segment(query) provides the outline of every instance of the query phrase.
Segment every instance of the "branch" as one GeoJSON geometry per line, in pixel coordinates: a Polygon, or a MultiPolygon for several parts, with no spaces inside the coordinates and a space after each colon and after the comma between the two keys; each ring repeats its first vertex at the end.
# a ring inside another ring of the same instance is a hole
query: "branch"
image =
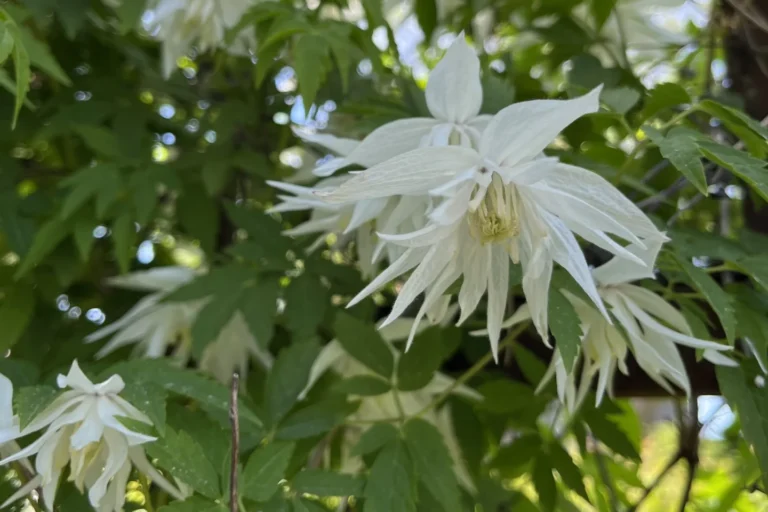
{"type": "Polygon", "coordinates": [[[689,461],[689,472],[684,492],[682,501],[680,505],[679,512],[684,512],[689,500],[693,482],[695,477],[695,473],[698,463],[689,461]]]}
{"type": "Polygon", "coordinates": [[[229,414],[232,430],[231,442],[232,446],[230,469],[230,512],[238,512],[238,462],[240,434],[239,429],[238,392],[239,388],[239,375],[236,371],[232,377],[229,414]]]}
{"type": "Polygon", "coordinates": [[[661,482],[670,470],[683,458],[682,453],[678,451],[659,475],[644,491],[643,495],[641,497],[633,506],[629,508],[628,512],[635,512],[656,487],[658,487],[661,482]]]}

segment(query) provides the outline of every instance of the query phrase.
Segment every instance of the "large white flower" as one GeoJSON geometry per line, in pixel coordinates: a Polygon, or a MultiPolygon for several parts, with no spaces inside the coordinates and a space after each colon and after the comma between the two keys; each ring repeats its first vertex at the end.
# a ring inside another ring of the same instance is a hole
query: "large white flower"
{"type": "Polygon", "coordinates": [[[639,208],[596,173],[542,156],[542,152],[566,126],[583,115],[597,111],[600,87],[586,95],[572,100],[537,100],[510,105],[493,117],[482,136],[478,149],[455,146],[419,148],[361,172],[332,192],[317,192],[320,196],[332,203],[366,200],[397,195],[429,195],[445,198],[429,215],[430,221],[426,227],[406,235],[379,233],[380,238],[408,249],[350,302],[351,306],[385,283],[415,268],[402,289],[385,324],[397,318],[425,289],[430,288],[415,324],[456,280],[464,276],[458,299],[462,310],[460,324],[474,311],[483,295],[488,292],[487,322],[492,349],[496,353],[507,299],[509,260],[522,263],[524,291],[538,332],[546,340],[548,292],[553,263],[557,262],[571,274],[603,314],[607,316],[584,257],[573,233],[614,254],[641,263],[636,256],[614,241],[609,235],[615,235],[644,248],[646,240],[661,240],[665,238],[639,208]]]}
{"type": "Polygon", "coordinates": [[[118,395],[125,388],[121,377],[116,375],[99,384],[93,384],[83,373],[75,360],[67,375],[59,375],[57,382],[60,388],[68,388],[21,431],[18,416],[13,416],[8,406],[11,402],[13,389],[9,381],[0,379],[0,412],[9,413],[4,419],[5,427],[0,430],[0,442],[18,439],[45,429],[42,435],[23,449],[0,461],[0,466],[35,455],[35,469],[38,475],[1,506],[6,506],[38,487],[42,487],[42,498],[48,510],[53,510],[59,479],[65,467],[69,464],[69,478],[81,492],[87,487],[90,504],[99,512],[121,512],[125,499],[126,486],[133,466],[175,498],[182,500],[186,497],[179,489],[163,477],[148,461],[141,445],[157,439],[127,428],[120,421],[121,416],[150,425],[151,421],[142,413],[118,395]]]}
{"type": "MultiPolygon", "coordinates": [[[[652,266],[662,243],[655,243],[645,249],[635,246],[628,248],[649,266],[618,258],[614,258],[594,271],[593,275],[598,283],[598,291],[626,335],[616,326],[611,324],[591,305],[568,291],[562,290],[574,307],[580,319],[583,332],[580,358],[582,365],[577,385],[577,373],[566,368],[559,351],[555,351],[549,368],[539,387],[544,386],[555,375],[559,397],[569,410],[573,411],[580,405],[590,388],[593,380],[597,377],[597,405],[607,392],[612,397],[612,383],[616,369],[627,375],[626,357],[630,351],[642,369],[663,388],[672,393],[670,382],[690,395],[691,388],[685,367],[675,344],[702,349],[704,358],[715,364],[735,366],[735,362],[720,353],[731,349],[730,346],[695,338],[684,316],[661,297],[642,287],[630,283],[635,280],[653,277],[652,266]]],[[[530,310],[524,304],[503,326],[509,327],[530,318],[530,310]]]]}
{"type": "MultiPolygon", "coordinates": [[[[88,343],[98,341],[114,334],[111,340],[98,352],[97,357],[102,357],[126,345],[135,344],[141,356],[149,358],[161,358],[171,349],[172,356],[183,364],[189,361],[191,354],[191,329],[198,314],[209,299],[204,299],[187,302],[161,302],[169,293],[193,280],[197,274],[194,270],[178,266],[162,267],[111,278],[108,283],[119,288],[153,292],[142,299],[122,317],[111,324],[98,330],[86,337],[88,343]]],[[[225,326],[214,341],[207,346],[198,367],[225,383],[230,382],[233,372],[238,371],[244,378],[247,374],[249,359],[254,358],[266,367],[271,366],[272,360],[271,355],[261,347],[251,333],[239,310],[225,326]]]]}
{"type": "MultiPolygon", "coordinates": [[[[370,423],[380,421],[386,421],[399,416],[401,407],[405,416],[413,416],[422,411],[432,400],[454,384],[453,379],[441,373],[437,373],[429,384],[420,390],[405,392],[395,390],[376,396],[362,396],[357,410],[349,420],[370,423]]],[[[309,381],[301,396],[305,396],[325,372],[332,370],[344,378],[364,375],[369,376],[375,375],[372,371],[348,354],[338,341],[334,340],[325,346],[311,368],[309,381]]],[[[454,431],[451,418],[450,407],[446,405],[438,409],[433,409],[423,414],[421,418],[433,424],[441,433],[453,460],[455,472],[460,483],[472,493],[474,485],[464,462],[454,431]]],[[[357,443],[367,427],[361,424],[360,428],[345,427],[345,438],[342,447],[342,471],[352,473],[362,471],[366,468],[360,458],[351,456],[350,451],[357,443]]],[[[391,346],[391,342],[406,339],[412,329],[413,320],[403,318],[381,329],[380,333],[389,346],[394,357],[398,357],[400,353],[391,346]]],[[[481,400],[483,396],[467,386],[461,385],[454,390],[454,394],[473,400],[481,400]]],[[[441,322],[444,326],[454,316],[455,308],[451,310],[442,309],[434,318],[435,323],[441,322]]],[[[422,330],[427,326],[423,324],[417,330],[422,330]]]]}
{"type": "MultiPolygon", "coordinates": [[[[169,77],[176,67],[177,60],[185,55],[193,45],[201,52],[209,51],[225,45],[226,32],[237,24],[245,12],[254,4],[256,0],[157,0],[153,10],[149,30],[163,42],[162,53],[162,65],[164,76],[169,77]]],[[[231,53],[244,54],[255,42],[255,36],[252,29],[245,29],[228,48],[231,53]]]]}
{"type": "Polygon", "coordinates": [[[409,118],[397,120],[383,125],[372,132],[356,145],[349,139],[341,139],[327,135],[302,136],[310,142],[323,146],[342,156],[324,163],[315,170],[316,175],[327,176],[347,165],[355,164],[365,167],[370,167],[419,147],[455,145],[471,147],[479,143],[481,135],[491,116],[479,114],[482,105],[483,95],[480,79],[480,63],[475,51],[467,44],[462,32],[449,48],[445,55],[430,74],[425,93],[427,106],[433,118],[409,118]]]}

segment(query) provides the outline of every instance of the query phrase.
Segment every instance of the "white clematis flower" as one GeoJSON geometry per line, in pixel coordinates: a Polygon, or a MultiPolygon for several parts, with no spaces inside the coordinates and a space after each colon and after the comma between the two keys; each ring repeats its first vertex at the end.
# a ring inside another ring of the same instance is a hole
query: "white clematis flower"
{"type": "MultiPolygon", "coordinates": [[[[99,384],[93,384],[83,373],[75,360],[67,376],[59,375],[57,382],[61,389],[69,388],[20,431],[18,416],[11,417],[12,426],[0,429],[0,437],[14,440],[45,429],[42,435],[23,449],[0,461],[0,466],[35,455],[35,469],[38,475],[1,506],[6,506],[38,487],[42,487],[42,498],[48,510],[53,510],[59,479],[65,467],[70,465],[69,478],[81,492],[87,487],[89,502],[98,512],[121,512],[125,499],[126,486],[133,466],[176,499],[184,500],[185,494],[162,476],[148,461],[141,445],[152,442],[155,438],[129,429],[120,422],[121,416],[150,425],[151,421],[142,413],[119,396],[124,387],[122,378],[116,375],[99,384]]],[[[8,381],[0,379],[0,405],[7,413],[13,390],[8,381]]]]}
{"type": "Polygon", "coordinates": [[[408,249],[350,302],[351,306],[387,282],[415,268],[399,295],[386,324],[396,319],[417,296],[430,287],[415,324],[459,276],[464,278],[459,295],[462,322],[474,311],[483,295],[488,292],[488,329],[492,350],[496,356],[507,296],[509,259],[523,266],[523,287],[538,333],[546,339],[548,330],[547,313],[549,283],[555,261],[571,274],[603,314],[607,316],[584,257],[574,234],[614,254],[641,263],[636,256],[608,236],[615,235],[643,247],[646,239],[665,238],[641,210],[598,174],[540,155],[562,130],[580,116],[597,111],[600,87],[586,95],[572,100],[537,100],[510,105],[492,118],[476,149],[456,146],[421,148],[396,157],[359,173],[332,192],[318,192],[319,196],[332,203],[368,200],[396,195],[429,195],[445,198],[429,215],[430,221],[427,227],[406,235],[379,233],[382,239],[408,249]]]}
{"type": "MultiPolygon", "coordinates": [[[[583,333],[580,358],[582,363],[578,386],[576,372],[567,370],[559,352],[555,351],[548,370],[538,388],[542,388],[555,375],[560,399],[570,411],[577,409],[590,389],[593,380],[597,376],[597,404],[599,405],[606,392],[612,397],[612,383],[616,369],[627,375],[626,357],[630,351],[642,369],[658,384],[672,394],[671,383],[690,395],[691,388],[685,367],[675,344],[702,349],[704,358],[715,364],[737,366],[735,362],[720,352],[731,350],[730,346],[695,338],[684,316],[661,297],[646,289],[630,283],[635,280],[653,277],[653,272],[646,266],[615,257],[592,272],[598,284],[598,292],[622,327],[628,338],[615,325],[611,325],[593,306],[565,290],[564,294],[573,305],[581,321],[583,333]]],[[[628,248],[651,268],[662,243],[659,239],[644,249],[635,246],[628,248]]],[[[530,310],[524,304],[503,326],[509,327],[530,318],[530,310]]]]}
{"type": "MultiPolygon", "coordinates": [[[[193,45],[202,53],[224,46],[226,32],[237,24],[245,12],[254,4],[256,0],[157,0],[152,10],[153,15],[148,30],[163,42],[162,51],[162,67],[165,78],[169,77],[176,68],[177,60],[185,55],[193,45]]],[[[234,54],[246,54],[249,47],[255,45],[255,35],[251,29],[245,29],[227,49],[234,54]]]]}
{"type": "MultiPolygon", "coordinates": [[[[454,383],[453,379],[441,373],[437,373],[429,384],[420,390],[407,392],[393,390],[381,395],[359,397],[360,405],[357,410],[350,418],[353,421],[369,422],[386,421],[399,416],[398,399],[406,416],[414,416],[454,383]]],[[[300,397],[304,397],[325,372],[332,370],[344,378],[364,375],[369,376],[375,375],[372,371],[348,354],[338,341],[334,340],[325,346],[311,368],[309,382],[300,397]]],[[[450,407],[446,405],[437,410],[433,409],[423,414],[421,418],[435,426],[442,434],[454,463],[453,469],[461,485],[471,492],[475,492],[474,485],[463,459],[451,420],[450,407]]],[[[366,470],[364,464],[359,457],[352,456],[350,452],[367,428],[363,425],[358,429],[349,427],[345,429],[345,438],[342,447],[342,472],[355,473],[366,470]]],[[[402,318],[380,330],[382,337],[387,343],[406,339],[411,330],[413,319],[402,318]]],[[[482,395],[467,386],[461,385],[454,390],[454,394],[472,400],[482,400],[482,395]]],[[[435,318],[435,323],[447,324],[454,315],[455,308],[439,312],[435,318]]],[[[399,352],[389,345],[395,358],[399,356],[399,352]]],[[[428,326],[421,324],[419,332],[428,326]]]]}
{"type": "MultiPolygon", "coordinates": [[[[186,267],[162,267],[111,278],[108,283],[119,288],[153,292],[142,299],[122,317],[111,324],[98,330],[86,337],[87,344],[114,335],[111,340],[97,353],[97,357],[102,357],[122,347],[137,343],[137,350],[142,357],[153,358],[163,357],[170,349],[174,358],[185,365],[191,357],[191,329],[198,314],[209,299],[196,300],[189,302],[162,302],[163,298],[179,287],[192,281],[198,273],[186,267]]],[[[239,310],[225,326],[214,341],[207,346],[198,367],[227,384],[236,370],[243,377],[247,376],[248,362],[252,357],[266,367],[271,366],[272,360],[271,355],[261,347],[251,333],[239,310]]]]}
{"type": "Polygon", "coordinates": [[[480,79],[480,63],[475,51],[467,44],[462,32],[449,48],[445,55],[430,74],[425,93],[428,109],[434,118],[407,118],[394,121],[377,128],[356,145],[349,139],[342,139],[327,135],[304,136],[308,141],[325,147],[341,156],[319,166],[314,172],[321,176],[329,176],[342,167],[353,164],[365,167],[371,167],[399,155],[420,147],[455,145],[467,147],[476,146],[491,116],[479,114],[482,104],[483,94],[480,79]]]}

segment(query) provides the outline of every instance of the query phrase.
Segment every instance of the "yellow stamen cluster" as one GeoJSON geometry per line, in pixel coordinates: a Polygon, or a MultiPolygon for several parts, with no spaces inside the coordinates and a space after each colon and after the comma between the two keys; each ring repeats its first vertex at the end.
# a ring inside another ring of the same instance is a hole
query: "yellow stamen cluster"
{"type": "Polygon", "coordinates": [[[469,214],[468,218],[470,233],[474,238],[484,244],[501,242],[519,235],[520,227],[517,209],[516,193],[513,186],[505,185],[499,176],[494,174],[492,181],[486,192],[484,197],[477,209],[469,214]]]}

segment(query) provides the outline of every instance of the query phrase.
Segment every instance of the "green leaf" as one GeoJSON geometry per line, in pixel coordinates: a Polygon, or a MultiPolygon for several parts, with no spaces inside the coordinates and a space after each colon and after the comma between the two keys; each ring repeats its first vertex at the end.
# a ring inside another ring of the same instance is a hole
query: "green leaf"
{"type": "Polygon", "coordinates": [[[620,427],[615,420],[607,415],[604,410],[597,410],[592,407],[587,410],[586,406],[582,413],[587,424],[594,435],[598,439],[609,448],[616,453],[628,459],[639,461],[640,459],[639,448],[636,444],[630,437],[627,432],[620,427]]]}
{"type": "Polygon", "coordinates": [[[727,338],[732,343],[735,339],[736,327],[735,310],[730,296],[704,271],[694,266],[688,259],[676,255],[677,261],[698,290],[705,296],[720,320],[727,338]]]}
{"type": "Polygon", "coordinates": [[[364,322],[343,312],[339,312],[336,316],[334,327],[337,338],[348,354],[373,371],[388,380],[392,377],[394,369],[394,357],[389,347],[380,336],[373,325],[364,322]]]}
{"type": "Polygon", "coordinates": [[[746,153],[730,147],[718,144],[713,142],[701,141],[699,144],[699,148],[702,154],[706,157],[729,170],[745,181],[762,197],[768,201],[768,172],[765,168],[766,162],[755,158],[746,153]]]}
{"type": "Polygon", "coordinates": [[[758,121],[754,119],[745,113],[728,106],[720,104],[712,100],[706,99],[697,105],[701,110],[721,119],[727,127],[733,131],[735,127],[741,126],[749,129],[764,139],[768,139],[768,128],[764,126],[758,121]]]}
{"type": "Polygon", "coordinates": [[[26,257],[22,262],[14,277],[18,279],[28,274],[30,270],[43,261],[58,245],[69,233],[68,224],[57,218],[53,218],[41,227],[37,232],[31,247],[26,257]]]}
{"type": "Polygon", "coordinates": [[[371,29],[381,26],[388,26],[383,12],[382,3],[378,0],[362,0],[362,4],[371,29]]]}
{"type": "Polygon", "coordinates": [[[595,24],[595,29],[596,33],[599,33],[607,20],[615,8],[617,0],[590,0],[589,5],[591,14],[592,14],[595,24]]]}
{"type": "Polygon", "coordinates": [[[313,340],[293,344],[280,352],[267,378],[264,397],[265,407],[269,420],[272,425],[278,424],[292,408],[302,391],[308,383],[311,368],[320,351],[319,345],[313,340]]]}
{"type": "Polygon", "coordinates": [[[437,328],[432,328],[425,331],[415,338],[412,346],[399,358],[397,372],[397,388],[404,391],[414,391],[422,388],[431,382],[442,361],[442,347],[441,330],[437,328]]]}
{"type": "Polygon", "coordinates": [[[353,447],[350,453],[353,456],[360,456],[375,452],[384,446],[392,442],[399,437],[399,432],[392,424],[386,423],[377,423],[364,432],[357,444],[353,447]]]}
{"type": "Polygon", "coordinates": [[[145,0],[133,0],[128,2],[122,2],[114,9],[120,19],[120,23],[119,27],[121,34],[126,34],[135,27],[137,26],[146,7],[146,3],[145,0]]]}
{"type": "Polygon", "coordinates": [[[292,36],[300,33],[310,31],[312,27],[302,16],[297,13],[289,13],[288,15],[277,18],[266,33],[260,45],[259,51],[260,53],[275,44],[286,40],[292,36]]]}
{"type": "Polygon", "coordinates": [[[299,337],[309,337],[315,334],[318,325],[322,322],[329,305],[329,293],[322,284],[317,276],[305,272],[297,278],[293,279],[285,291],[285,299],[286,303],[284,315],[287,327],[299,337]]]}
{"type": "Polygon", "coordinates": [[[572,371],[580,350],[582,333],[581,322],[572,304],[559,289],[553,286],[550,290],[548,308],[549,327],[555,339],[557,348],[568,372],[572,371]]]}
{"type": "Polygon", "coordinates": [[[258,274],[251,269],[238,265],[229,265],[212,269],[209,273],[196,277],[192,282],[180,287],[166,297],[164,302],[184,302],[202,299],[214,296],[223,296],[232,295],[233,290],[239,291],[243,285],[254,284],[258,274]]]}
{"type": "Polygon", "coordinates": [[[251,333],[262,347],[268,347],[274,332],[274,324],[277,307],[277,301],[280,289],[278,280],[265,278],[254,286],[244,289],[240,296],[238,307],[245,319],[251,333]]]}
{"type": "Polygon", "coordinates": [[[73,236],[75,244],[81,259],[84,263],[88,261],[95,239],[93,232],[95,226],[95,222],[87,220],[79,220],[75,225],[73,231],[73,236]]]}
{"type": "MultiPolygon", "coordinates": [[[[116,373],[122,375],[126,381],[133,379],[149,381],[158,384],[168,391],[195,400],[202,406],[228,413],[229,409],[229,389],[225,386],[192,370],[180,368],[164,360],[141,360],[121,363],[110,368],[104,373],[108,376],[116,373]]],[[[240,408],[241,429],[259,430],[262,426],[261,420],[247,407],[241,403],[240,408]]]]}
{"type": "Polygon", "coordinates": [[[29,55],[23,43],[20,39],[20,34],[15,25],[6,24],[6,27],[10,30],[14,31],[14,39],[13,54],[14,68],[16,83],[16,97],[12,124],[12,128],[16,127],[17,120],[27,94],[29,90],[29,83],[31,78],[30,59],[29,55]]]}
{"type": "Polygon", "coordinates": [[[218,295],[208,302],[197,315],[191,330],[192,340],[192,352],[198,359],[201,358],[205,350],[209,344],[216,340],[233,316],[238,310],[240,298],[240,294],[236,291],[227,295],[218,295]]]}
{"type": "Polygon", "coordinates": [[[121,396],[149,418],[157,431],[161,436],[165,434],[166,424],[166,404],[167,394],[165,390],[157,384],[150,381],[134,380],[126,382],[126,386],[120,394],[121,396]]]}
{"type": "Polygon", "coordinates": [[[327,512],[328,509],[320,505],[316,502],[298,496],[294,496],[292,503],[293,509],[292,507],[293,512],[327,512]]]}
{"type": "Polygon", "coordinates": [[[307,33],[300,36],[294,47],[294,60],[293,64],[297,74],[299,92],[302,97],[305,110],[307,113],[314,102],[319,89],[331,67],[329,55],[329,46],[321,36],[307,33]]]}
{"type": "Polygon", "coordinates": [[[34,386],[22,387],[15,391],[14,398],[14,409],[19,418],[19,428],[22,430],[35,418],[44,411],[60,395],[60,391],[49,386],[39,385],[34,386]]]}
{"type": "Polygon", "coordinates": [[[751,277],[755,283],[762,287],[766,291],[768,291],[768,260],[762,255],[758,255],[740,259],[735,263],[741,271],[751,277]]]}
{"type": "Polygon", "coordinates": [[[169,471],[170,474],[189,485],[197,492],[209,498],[216,499],[220,497],[220,490],[218,474],[215,468],[206,456],[203,449],[190,435],[183,431],[177,431],[167,428],[165,436],[152,443],[145,444],[148,455],[157,459],[160,466],[169,471]]]}
{"type": "Polygon", "coordinates": [[[385,446],[377,456],[371,468],[364,492],[365,501],[363,512],[416,512],[416,482],[413,464],[402,441],[396,439],[385,446]]]}
{"type": "Polygon", "coordinates": [[[326,433],[344,421],[356,408],[358,404],[348,403],[344,400],[328,399],[308,406],[291,413],[282,423],[276,434],[277,439],[290,440],[304,439],[326,433]]]}
{"type": "Polygon", "coordinates": [[[35,364],[28,361],[8,358],[0,359],[0,374],[11,380],[15,388],[19,388],[33,385],[37,383],[40,376],[40,371],[35,364]]]}
{"type": "Polygon", "coordinates": [[[352,496],[361,496],[363,491],[364,481],[362,478],[356,476],[318,469],[305,469],[297,474],[292,481],[292,488],[299,493],[305,493],[323,497],[330,496],[337,496],[341,497],[352,496]]]}
{"type": "Polygon", "coordinates": [[[34,315],[36,307],[36,302],[34,292],[31,286],[27,284],[20,284],[7,291],[0,307],[0,348],[0,354],[4,354],[18,342],[27,329],[34,315]]]}
{"type": "Polygon", "coordinates": [[[158,512],[227,512],[227,509],[224,505],[206,500],[202,498],[194,496],[182,501],[175,501],[158,509],[158,512]]]}
{"type": "Polygon", "coordinates": [[[266,501],[274,494],[278,487],[278,483],[284,478],[295,448],[295,443],[275,441],[257,449],[250,457],[240,479],[240,488],[244,497],[258,501],[266,501]]]}
{"type": "Polygon", "coordinates": [[[203,166],[201,172],[204,185],[209,195],[215,196],[221,193],[227,185],[232,175],[232,168],[227,161],[219,157],[206,162],[203,166]]]}
{"type": "Polygon", "coordinates": [[[493,459],[490,464],[491,468],[498,470],[506,478],[514,478],[526,471],[530,463],[542,449],[542,445],[541,436],[534,434],[526,434],[514,440],[511,444],[501,447],[493,459]]]}
{"type": "Polygon", "coordinates": [[[71,86],[71,81],[56,60],[45,43],[35,38],[30,29],[23,26],[17,26],[18,34],[14,34],[17,47],[20,40],[24,48],[32,65],[40,69],[55,80],[64,85],[71,86]]]}
{"type": "Polygon", "coordinates": [[[539,503],[540,507],[543,512],[554,512],[556,508],[558,492],[552,471],[552,465],[547,455],[542,453],[535,459],[533,470],[531,476],[539,498],[539,503]]]}
{"type": "MultiPolygon", "coordinates": [[[[657,137],[651,135],[652,140],[658,147],[663,157],[667,159],[703,194],[707,197],[708,191],[706,177],[698,145],[696,140],[684,131],[677,131],[674,129],[670,131],[667,137],[657,137]]],[[[647,133],[651,134],[650,129],[647,133]]]]}
{"type": "Polygon", "coordinates": [[[179,222],[188,233],[198,239],[203,250],[207,253],[213,252],[219,227],[219,212],[215,204],[207,194],[202,184],[187,184],[184,188],[182,195],[177,199],[177,217],[179,222]]]}
{"type": "Polygon", "coordinates": [[[415,12],[419,25],[424,33],[425,39],[427,42],[431,42],[432,35],[438,24],[438,13],[436,0],[415,0],[415,12]]]}
{"type": "Polygon", "coordinates": [[[494,115],[504,108],[510,105],[514,102],[516,95],[516,90],[514,84],[498,76],[491,74],[485,74],[482,78],[483,101],[481,109],[482,113],[494,115]]]}
{"type": "Polygon", "coordinates": [[[116,260],[121,273],[127,273],[130,267],[130,263],[134,256],[133,245],[136,233],[130,213],[124,213],[113,222],[112,229],[112,238],[116,260]]]}
{"type": "Polygon", "coordinates": [[[415,465],[416,472],[434,498],[440,503],[446,512],[461,512],[461,496],[453,465],[453,461],[441,433],[436,427],[421,419],[412,419],[405,424],[403,431],[408,451],[415,465]]]}
{"type": "Polygon", "coordinates": [[[534,389],[526,384],[508,379],[495,379],[484,383],[479,386],[477,390],[483,396],[483,400],[475,406],[481,409],[495,414],[504,415],[508,415],[518,411],[531,405],[537,398],[534,394],[534,389]]]}
{"type": "Polygon", "coordinates": [[[11,31],[5,28],[5,25],[0,24],[0,64],[4,63],[8,59],[11,54],[13,50],[14,44],[14,40],[11,31]]]}
{"type": "Polygon", "coordinates": [[[112,131],[100,126],[82,124],[73,126],[76,133],[78,133],[88,147],[95,152],[105,157],[115,157],[119,156],[119,145],[112,131]]]}
{"type": "Polygon", "coordinates": [[[392,389],[390,383],[376,376],[368,375],[359,375],[347,378],[335,384],[332,389],[337,392],[350,395],[361,396],[378,396],[387,393],[392,389]]]}
{"type": "Polygon", "coordinates": [[[265,240],[271,241],[268,246],[269,256],[277,260],[285,260],[286,252],[292,248],[292,244],[288,238],[282,235],[282,229],[279,223],[261,211],[251,210],[236,206],[234,203],[228,202],[224,203],[227,214],[234,224],[248,233],[249,238],[259,243],[265,240]]]}
{"type": "Polygon", "coordinates": [[[768,489],[768,402],[765,398],[765,391],[754,386],[741,368],[736,368],[720,366],[716,366],[716,373],[720,389],[730,405],[738,412],[744,437],[753,448],[761,469],[763,485],[768,489]]]}
{"type": "Polygon", "coordinates": [[[600,96],[601,101],[613,111],[619,114],[625,114],[635,106],[641,98],[641,94],[635,89],[627,87],[619,87],[615,88],[604,89],[600,96]]]}
{"type": "Polygon", "coordinates": [[[553,468],[557,471],[565,485],[576,492],[587,501],[589,500],[584,483],[584,478],[579,468],[574,462],[570,454],[555,440],[549,446],[548,451],[553,468]]]}
{"type": "MultiPolygon", "coordinates": [[[[687,104],[691,103],[691,98],[684,88],[678,84],[674,83],[664,83],[656,85],[650,92],[649,96],[645,101],[643,112],[643,117],[647,118],[665,109],[673,107],[682,104],[687,104]]],[[[593,0],[597,2],[600,0],[593,0]]]]}
{"type": "Polygon", "coordinates": [[[75,39],[77,33],[82,27],[88,15],[88,11],[90,4],[90,0],[70,0],[66,2],[58,2],[56,5],[56,10],[60,21],[69,39],[75,39]]]}

